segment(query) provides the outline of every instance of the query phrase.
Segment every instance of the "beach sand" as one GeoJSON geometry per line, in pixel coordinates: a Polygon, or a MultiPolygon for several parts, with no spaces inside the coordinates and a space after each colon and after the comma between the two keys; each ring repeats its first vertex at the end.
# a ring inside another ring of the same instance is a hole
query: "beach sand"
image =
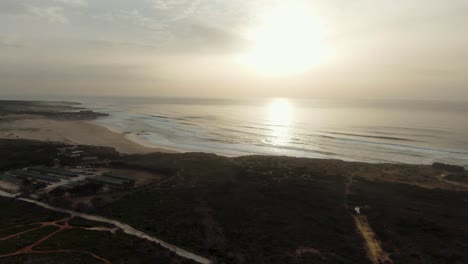
{"type": "Polygon", "coordinates": [[[72,145],[78,144],[111,147],[115,148],[118,152],[126,154],[142,154],[155,152],[174,153],[177,151],[141,145],[128,139],[125,135],[114,132],[106,128],[93,123],[90,121],[66,120],[60,120],[50,119],[38,116],[30,115],[9,115],[0,122],[0,138],[13,139],[26,139],[44,141],[60,142],[72,145]]]}

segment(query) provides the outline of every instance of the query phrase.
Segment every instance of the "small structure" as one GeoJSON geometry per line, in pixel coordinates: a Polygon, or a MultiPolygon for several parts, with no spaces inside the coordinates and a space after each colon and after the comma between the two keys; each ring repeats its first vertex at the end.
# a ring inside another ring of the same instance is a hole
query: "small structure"
{"type": "Polygon", "coordinates": [[[79,156],[85,152],[80,150],[79,151],[76,147],[72,147],[70,148],[64,148],[60,149],[60,154],[62,154],[64,156],[68,156],[77,155],[79,156]]]}
{"type": "Polygon", "coordinates": [[[87,157],[82,157],[82,161],[85,162],[94,162],[99,160],[98,157],[94,156],[85,156],[87,157]]]}
{"type": "Polygon", "coordinates": [[[359,216],[360,212],[360,207],[355,207],[354,209],[357,215],[358,214],[359,216]]]}

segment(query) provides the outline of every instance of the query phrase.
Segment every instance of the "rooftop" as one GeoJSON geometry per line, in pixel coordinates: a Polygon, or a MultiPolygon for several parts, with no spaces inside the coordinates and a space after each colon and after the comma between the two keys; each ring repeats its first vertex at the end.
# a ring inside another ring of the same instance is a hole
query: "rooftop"
{"type": "Polygon", "coordinates": [[[60,186],[60,188],[67,189],[72,189],[76,187],[85,184],[82,182],[70,182],[64,185],[60,186]]]}
{"type": "Polygon", "coordinates": [[[102,176],[96,176],[94,177],[86,179],[93,182],[97,182],[105,184],[114,185],[124,185],[128,183],[128,181],[116,179],[115,178],[111,178],[102,176]]]}
{"type": "Polygon", "coordinates": [[[23,173],[18,176],[26,177],[30,179],[37,180],[41,180],[49,182],[58,182],[61,180],[58,178],[53,176],[41,174],[33,172],[24,171],[23,173]]]}
{"type": "Polygon", "coordinates": [[[110,173],[103,173],[102,175],[106,177],[117,179],[125,180],[130,181],[135,181],[135,178],[131,176],[122,175],[110,173]]]}
{"type": "Polygon", "coordinates": [[[76,173],[61,169],[55,169],[44,167],[39,166],[35,167],[31,167],[27,169],[30,171],[32,171],[41,173],[52,174],[69,177],[76,177],[77,175],[76,173]]]}

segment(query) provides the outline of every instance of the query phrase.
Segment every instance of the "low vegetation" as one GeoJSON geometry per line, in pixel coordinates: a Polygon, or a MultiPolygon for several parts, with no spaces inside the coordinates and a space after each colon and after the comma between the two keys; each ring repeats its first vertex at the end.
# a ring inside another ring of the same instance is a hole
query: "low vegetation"
{"type": "Polygon", "coordinates": [[[98,209],[98,211],[110,217],[118,219],[177,245],[215,259],[220,263],[368,263],[359,235],[354,230],[352,218],[344,207],[344,182],[346,178],[338,175],[325,177],[299,166],[295,168],[283,167],[282,158],[276,158],[267,166],[263,167],[265,161],[255,161],[252,166],[246,162],[207,154],[192,153],[175,155],[157,154],[146,156],[132,156],[122,160],[130,166],[137,166],[157,171],[161,168],[174,171],[163,184],[132,193],[114,203],[98,209]],[[315,249],[298,254],[302,248],[315,249]]]}
{"type": "Polygon", "coordinates": [[[360,180],[352,185],[352,205],[361,206],[361,212],[367,216],[370,224],[382,242],[385,249],[389,252],[394,263],[466,263],[468,256],[467,246],[468,242],[468,210],[464,210],[468,204],[468,192],[456,192],[439,189],[426,189],[403,184],[384,182],[375,182],[360,180]]]}
{"type": "MultiPolygon", "coordinates": [[[[320,160],[300,158],[255,156],[232,158],[200,153],[170,154],[155,153],[147,155],[107,156],[109,169],[139,170],[159,175],[155,180],[131,189],[100,192],[96,197],[86,190],[81,190],[92,202],[83,210],[118,220],[147,233],[219,263],[234,264],[267,263],[271,264],[342,263],[370,263],[362,237],[357,230],[353,219],[354,207],[359,207],[384,249],[395,263],[466,263],[468,239],[468,211],[463,209],[468,205],[468,193],[460,179],[453,179],[444,169],[421,165],[352,163],[335,160],[320,160]]],[[[33,263],[39,259],[46,263],[73,263],[77,258],[89,259],[89,264],[97,261],[80,251],[92,252],[115,263],[190,263],[154,244],[117,232],[70,229],[59,233],[40,246],[40,250],[69,249],[70,253],[53,253],[36,257],[26,254],[1,259],[3,264],[29,260],[33,263]]],[[[0,140],[0,151],[6,158],[0,160],[0,168],[19,168],[29,161],[36,165],[48,165],[60,145],[32,141],[0,140]],[[25,162],[16,160],[21,157],[25,162]]],[[[10,235],[24,230],[20,225],[60,219],[66,216],[10,199],[0,199],[2,214],[0,218],[0,234],[10,235]],[[10,232],[1,228],[15,227],[10,232]]],[[[68,224],[82,227],[109,226],[74,217],[68,224]]],[[[65,201],[84,198],[78,195],[67,197],[58,195],[57,199],[65,201]]],[[[466,173],[457,173],[458,177],[464,177],[466,173]]],[[[63,202],[62,207],[72,203],[63,202]]]]}
{"type": "Polygon", "coordinates": [[[20,251],[59,229],[55,226],[46,226],[24,233],[20,233],[40,226],[36,224],[29,224],[29,222],[52,221],[63,219],[66,215],[58,214],[46,210],[36,206],[10,199],[0,198],[0,205],[2,209],[11,209],[8,213],[2,215],[0,231],[4,232],[0,237],[0,263],[7,263],[81,263],[104,263],[93,255],[115,264],[150,263],[186,264],[193,262],[177,256],[171,252],[155,244],[145,240],[127,235],[121,232],[112,233],[109,231],[87,230],[78,227],[90,228],[95,227],[114,227],[110,225],[78,218],[72,218],[68,223],[73,227],[57,233],[33,248],[32,252],[26,251],[23,255],[20,251]],[[10,256],[2,256],[19,251],[18,255],[10,256]],[[12,236],[7,239],[2,239],[8,236],[12,236]],[[27,225],[21,227],[18,225],[27,225]]]}

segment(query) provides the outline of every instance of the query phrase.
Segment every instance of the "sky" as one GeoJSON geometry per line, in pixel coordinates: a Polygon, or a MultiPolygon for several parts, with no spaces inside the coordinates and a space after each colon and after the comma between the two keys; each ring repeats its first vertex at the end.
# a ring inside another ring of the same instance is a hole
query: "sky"
{"type": "Polygon", "coordinates": [[[0,96],[24,95],[39,96],[95,95],[106,96],[264,97],[333,98],[344,99],[360,98],[399,99],[427,99],[468,100],[468,0],[393,0],[291,0],[287,1],[263,0],[0,0],[0,96]]]}

